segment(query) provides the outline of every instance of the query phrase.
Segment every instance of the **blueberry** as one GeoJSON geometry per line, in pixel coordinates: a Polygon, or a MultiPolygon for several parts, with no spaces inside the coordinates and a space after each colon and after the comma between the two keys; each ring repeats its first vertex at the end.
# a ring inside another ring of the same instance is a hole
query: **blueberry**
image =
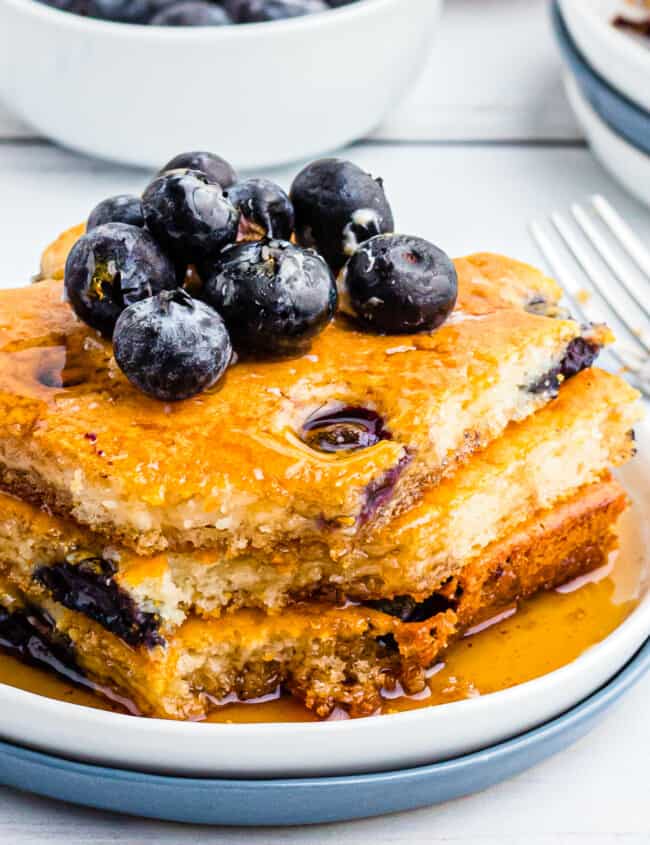
{"type": "Polygon", "coordinates": [[[161,9],[170,4],[171,0],[87,0],[89,16],[109,21],[136,24],[146,24],[161,9]]]}
{"type": "Polygon", "coordinates": [[[193,299],[185,290],[179,289],[172,291],[165,291],[154,297],[132,305],[123,312],[116,324],[113,342],[115,359],[127,378],[144,393],[163,401],[174,401],[189,398],[214,385],[224,373],[231,359],[232,351],[229,335],[222,319],[209,305],[193,299]]]}
{"type": "Polygon", "coordinates": [[[177,283],[173,264],[147,231],[124,223],[108,223],[96,227],[77,240],[67,258],[64,277],[65,293],[77,316],[107,337],[111,336],[118,316],[127,306],[165,290],[175,288],[177,283]]]}
{"type": "Polygon", "coordinates": [[[344,406],[346,407],[318,412],[307,419],[302,428],[302,440],[312,448],[325,452],[354,451],[370,447],[382,440],[391,439],[390,433],[386,430],[383,417],[375,411],[362,407],[344,406]]]}
{"type": "Polygon", "coordinates": [[[150,24],[156,26],[221,26],[234,23],[224,8],[203,0],[182,0],[165,8],[159,12],[151,19],[150,24]]]}
{"type": "Polygon", "coordinates": [[[239,240],[258,240],[265,237],[286,240],[290,239],[294,226],[294,210],[288,196],[280,187],[268,179],[258,178],[250,178],[237,183],[226,191],[227,198],[240,212],[239,240]]]}
{"type": "Polygon", "coordinates": [[[146,189],[143,195],[143,209],[147,227],[180,266],[212,261],[226,245],[236,240],[240,214],[224,196],[220,185],[212,181],[202,172],[189,170],[177,170],[168,172],[156,178],[146,189]]]}
{"type": "Polygon", "coordinates": [[[102,558],[89,558],[75,565],[64,562],[38,568],[34,573],[33,578],[50,591],[55,601],[96,621],[106,629],[133,646],[145,645],[150,648],[165,644],[159,632],[160,619],[156,614],[142,610],[128,593],[121,589],[115,580],[116,565],[102,558]]]}
{"type": "Polygon", "coordinates": [[[90,0],[39,0],[44,4],[61,11],[65,11],[84,16],[88,16],[89,12],[90,0]]]}
{"type": "Polygon", "coordinates": [[[176,155],[160,170],[158,175],[162,175],[167,172],[173,170],[185,169],[199,171],[207,176],[210,181],[218,183],[224,190],[234,184],[237,180],[237,174],[231,165],[224,159],[212,153],[201,151],[191,151],[176,155]]]}
{"type": "Polygon", "coordinates": [[[424,239],[403,235],[378,235],[363,244],[349,260],[340,277],[342,308],[374,331],[391,334],[409,333],[435,329],[444,322],[453,309],[457,296],[457,275],[453,263],[445,253],[424,239]]]}
{"type": "Polygon", "coordinates": [[[296,176],[290,191],[296,218],[296,239],[301,246],[314,248],[321,253],[336,274],[360,243],[377,234],[393,231],[394,225],[392,212],[385,195],[381,179],[375,179],[351,162],[330,158],[316,161],[306,167],[296,176]]]}
{"type": "Polygon", "coordinates": [[[87,223],[87,231],[109,222],[119,222],[142,228],[144,227],[144,220],[141,200],[137,196],[123,194],[108,198],[99,203],[90,213],[87,223]]]}
{"type": "Polygon", "coordinates": [[[205,279],[204,296],[224,317],[238,351],[245,354],[256,352],[274,356],[297,354],[307,349],[310,339],[322,330],[332,318],[336,308],[337,297],[334,279],[324,260],[313,251],[305,251],[285,241],[270,240],[237,244],[223,251],[218,269],[205,279]]]}
{"type": "Polygon", "coordinates": [[[225,0],[224,4],[229,13],[237,23],[250,23],[271,21],[307,15],[312,13],[326,11],[328,7],[324,0],[225,0]]]}

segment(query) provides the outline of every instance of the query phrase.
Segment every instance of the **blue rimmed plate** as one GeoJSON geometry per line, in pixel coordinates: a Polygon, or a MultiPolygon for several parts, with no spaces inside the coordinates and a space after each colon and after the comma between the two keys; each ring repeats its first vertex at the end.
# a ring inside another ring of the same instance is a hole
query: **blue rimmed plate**
{"type": "Polygon", "coordinates": [[[650,668],[650,644],[650,639],[616,677],[581,704],[541,727],[508,741],[451,761],[415,768],[374,774],[336,777],[258,780],[205,779],[160,776],[81,764],[0,742],[0,783],[45,796],[91,807],[170,821],[225,825],[290,825],[341,821],[374,816],[431,805],[475,792],[515,775],[568,746],[587,733],[606,713],[650,668]]]}
{"type": "Polygon", "coordinates": [[[602,120],[617,133],[641,151],[650,154],[650,114],[618,91],[591,67],[574,42],[563,18],[558,2],[554,0],[552,7],[552,20],[558,43],[565,63],[577,82],[582,93],[602,120]]]}

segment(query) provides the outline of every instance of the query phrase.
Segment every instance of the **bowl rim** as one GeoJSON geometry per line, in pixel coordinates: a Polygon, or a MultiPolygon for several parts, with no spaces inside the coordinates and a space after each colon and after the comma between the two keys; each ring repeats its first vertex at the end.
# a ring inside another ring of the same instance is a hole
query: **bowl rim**
{"type": "Polygon", "coordinates": [[[650,125],[650,113],[631,99],[627,95],[616,88],[592,66],[574,39],[562,9],[562,0],[554,0],[551,8],[557,43],[563,58],[568,65],[572,76],[577,77],[581,75],[589,80],[590,84],[599,91],[600,96],[608,98],[610,102],[616,103],[617,108],[624,110],[637,121],[641,121],[650,125]]]}
{"type": "MultiPolygon", "coordinates": [[[[616,56],[611,58],[621,59],[630,65],[630,50],[635,57],[634,61],[642,62],[650,73],[650,49],[646,47],[635,38],[613,26],[609,20],[604,19],[599,9],[593,4],[584,0],[556,0],[564,14],[568,8],[570,14],[574,13],[582,18],[590,27],[592,31],[616,56]]],[[[568,26],[566,19],[564,23],[568,26]]]]}
{"type": "MultiPolygon", "coordinates": [[[[187,40],[193,43],[219,42],[225,39],[239,39],[243,40],[274,33],[278,35],[300,33],[312,29],[315,25],[319,28],[344,26],[360,18],[369,17],[384,10],[401,4],[403,0],[355,0],[350,4],[316,13],[279,20],[245,24],[208,27],[194,27],[190,26],[170,27],[110,21],[88,17],[49,6],[39,0],[0,0],[0,5],[11,6],[21,14],[39,19],[45,23],[75,31],[116,38],[141,39],[148,41],[177,42],[187,40]]],[[[438,5],[442,0],[430,0],[432,6],[438,5]]]]}
{"type": "MultiPolygon", "coordinates": [[[[170,740],[179,740],[193,732],[200,731],[208,743],[227,733],[229,737],[264,740],[268,736],[282,734],[298,739],[304,734],[319,731],[325,734],[354,734],[360,731],[375,730],[380,724],[389,729],[397,722],[403,727],[416,728],[430,721],[432,713],[441,714],[441,718],[453,708],[453,713],[465,719],[470,719],[481,711],[496,705],[511,707],[523,699],[543,697],[548,688],[569,679],[578,666],[586,673],[592,667],[597,667],[602,657],[620,641],[640,638],[639,642],[644,641],[650,632],[650,582],[646,574],[642,594],[637,605],[618,627],[603,639],[563,666],[524,683],[476,697],[398,713],[373,715],[362,718],[307,722],[229,723],[199,722],[161,719],[154,717],[140,717],[92,708],[53,699],[0,683],[0,701],[10,699],[16,704],[29,700],[37,700],[42,712],[54,720],[75,715],[77,721],[82,720],[98,729],[117,731],[135,729],[145,734],[166,733],[170,740]]],[[[650,421],[645,421],[646,435],[650,441],[650,421]]]]}

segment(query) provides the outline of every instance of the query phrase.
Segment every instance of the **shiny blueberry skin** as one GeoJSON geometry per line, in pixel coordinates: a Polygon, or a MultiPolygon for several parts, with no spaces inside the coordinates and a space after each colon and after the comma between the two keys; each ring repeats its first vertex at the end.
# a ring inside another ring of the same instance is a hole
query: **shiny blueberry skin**
{"type": "Polygon", "coordinates": [[[168,0],[87,0],[88,6],[88,15],[92,17],[110,21],[137,24],[147,24],[155,14],[171,2],[168,0]]]}
{"type": "Polygon", "coordinates": [[[228,199],[240,212],[239,240],[258,240],[264,237],[289,241],[294,228],[294,210],[288,196],[280,187],[268,179],[260,178],[251,178],[236,183],[225,192],[228,199]]]}
{"type": "Polygon", "coordinates": [[[206,300],[224,317],[238,352],[247,355],[254,353],[272,356],[281,356],[298,354],[308,349],[309,341],[329,323],[336,309],[337,299],[336,287],[332,274],[323,259],[313,251],[305,251],[285,241],[272,240],[243,243],[227,248],[222,254],[219,267],[205,279],[204,294],[206,300]]]}
{"type": "Polygon", "coordinates": [[[445,321],[453,309],[457,296],[457,275],[452,261],[443,251],[424,239],[405,235],[379,235],[364,243],[347,263],[340,277],[340,286],[344,310],[354,316],[363,324],[374,331],[389,334],[411,333],[436,329],[445,321]]]}
{"type": "Polygon", "coordinates": [[[232,24],[232,20],[226,11],[221,7],[204,0],[183,0],[167,7],[159,12],[151,19],[150,24],[156,26],[220,26],[232,24]]]}
{"type": "Polygon", "coordinates": [[[168,171],[184,169],[199,171],[207,176],[210,181],[218,183],[224,190],[234,184],[238,178],[234,169],[226,160],[212,153],[204,151],[189,151],[177,155],[173,158],[160,170],[158,175],[162,175],[168,171]]]}
{"type": "Polygon", "coordinates": [[[360,243],[377,234],[393,231],[394,225],[392,211],[385,195],[381,179],[376,179],[351,162],[332,158],[315,161],[302,170],[295,178],[290,191],[296,219],[296,237],[299,245],[316,249],[326,260],[336,275],[360,243]]]}
{"type": "Polygon", "coordinates": [[[116,320],[127,306],[178,285],[173,264],[148,231],[123,223],[107,223],[93,229],[81,237],[73,246],[66,261],[64,280],[65,295],[78,317],[107,337],[111,337],[116,320]]]}
{"type": "Polygon", "coordinates": [[[205,261],[212,262],[223,248],[236,240],[240,214],[225,197],[221,187],[199,171],[179,170],[169,172],[158,177],[148,186],[143,195],[143,208],[146,224],[149,229],[178,265],[200,264],[205,261]]]}
{"type": "Polygon", "coordinates": [[[106,223],[115,222],[124,223],[141,228],[145,226],[141,200],[137,196],[123,194],[105,199],[96,206],[89,215],[86,227],[88,231],[106,223]]]}
{"type": "Polygon", "coordinates": [[[175,401],[189,398],[213,386],[223,375],[231,360],[232,350],[228,332],[222,319],[209,305],[193,299],[184,289],[165,292],[131,306],[122,313],[116,324],[113,340],[113,349],[116,361],[128,379],[143,392],[161,401],[175,401]]]}
{"type": "Polygon", "coordinates": [[[301,16],[324,11],[330,7],[322,0],[225,0],[224,5],[236,23],[251,23],[272,21],[301,16]]]}
{"type": "Polygon", "coordinates": [[[61,11],[65,11],[82,16],[88,16],[90,11],[90,0],[39,0],[44,4],[61,11]]]}

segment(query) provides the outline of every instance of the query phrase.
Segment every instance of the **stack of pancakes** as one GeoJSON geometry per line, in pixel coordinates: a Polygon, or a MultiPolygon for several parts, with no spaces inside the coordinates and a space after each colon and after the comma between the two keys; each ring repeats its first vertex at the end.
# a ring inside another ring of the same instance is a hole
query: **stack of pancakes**
{"type": "Polygon", "coordinates": [[[140,394],[119,372],[107,343],[77,319],[62,298],[61,268],[75,232],[65,235],[44,254],[43,279],[31,287],[0,292],[0,488],[0,643],[23,656],[81,676],[131,702],[143,714],[179,719],[200,718],[224,700],[260,698],[282,687],[323,718],[339,706],[355,716],[377,712],[385,689],[415,694],[425,687],[427,671],[461,633],[538,590],[551,588],[604,564],[616,541],[616,523],[627,498],[608,470],[634,455],[633,425],[641,413],[637,394],[623,380],[590,366],[610,335],[604,328],[583,328],[560,311],[558,286],[531,267],[496,255],[477,255],[456,261],[460,294],[453,316],[435,333],[390,337],[361,333],[340,317],[323,332],[306,355],[293,360],[236,363],[218,389],[169,406],[140,394]]]}

